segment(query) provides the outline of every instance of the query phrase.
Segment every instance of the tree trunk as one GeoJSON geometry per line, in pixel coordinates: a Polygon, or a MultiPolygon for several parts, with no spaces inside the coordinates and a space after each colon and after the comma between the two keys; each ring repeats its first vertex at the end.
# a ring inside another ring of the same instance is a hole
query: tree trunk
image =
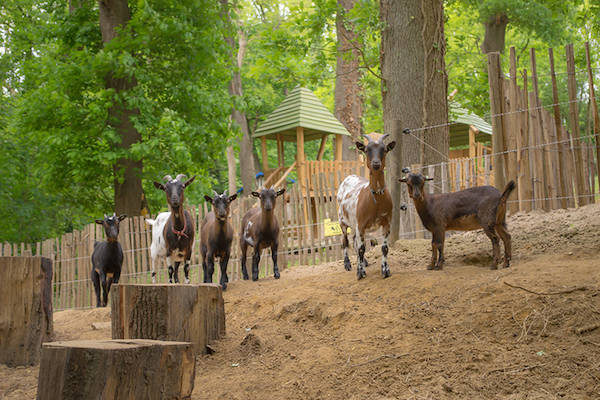
{"type": "MultiPolygon", "coordinates": [[[[400,220],[403,216],[400,206],[410,201],[404,188],[397,183],[397,179],[402,176],[401,168],[416,164],[426,165],[447,160],[448,148],[448,126],[401,134],[403,129],[412,129],[447,123],[447,78],[444,61],[445,45],[443,26],[443,4],[441,0],[414,0],[407,2],[401,2],[390,0],[380,0],[380,14],[383,24],[381,52],[383,113],[384,119],[384,133],[389,133],[392,139],[397,141],[396,149],[388,155],[387,166],[387,185],[392,195],[394,206],[391,237],[392,242],[399,237],[400,220]]],[[[440,168],[436,168],[435,181],[440,182],[440,168]]]]}
{"type": "MultiPolygon", "coordinates": [[[[248,195],[255,187],[256,172],[252,138],[251,139],[246,116],[247,115],[233,106],[231,118],[238,125],[242,134],[239,150],[240,172],[243,188],[243,194],[248,195]]],[[[242,66],[247,46],[247,39],[243,31],[238,30],[238,41],[237,45],[232,33],[224,37],[231,49],[231,55],[232,77],[229,86],[229,92],[232,98],[242,97],[243,93],[241,77],[240,71],[242,66]]],[[[230,12],[231,5],[228,0],[221,0],[223,12],[230,32],[233,32],[234,27],[230,12]]]]}
{"type": "MultiPolygon", "coordinates": [[[[114,179],[114,188],[115,210],[116,214],[125,214],[132,216],[141,215],[142,191],[141,175],[142,171],[142,162],[126,158],[118,159],[113,167],[114,179]]],[[[113,126],[121,138],[118,147],[126,150],[130,149],[131,145],[141,141],[141,135],[135,128],[130,118],[135,115],[139,114],[139,110],[134,108],[128,108],[125,103],[122,94],[135,87],[138,83],[134,77],[126,77],[116,78],[109,73],[105,80],[107,89],[114,89],[116,93],[114,104],[109,110],[109,125],[113,126]]],[[[99,0],[99,17],[103,44],[108,43],[117,36],[118,30],[127,25],[130,15],[127,0],[99,0]]]]}
{"type": "Polygon", "coordinates": [[[481,51],[485,54],[493,52],[498,52],[503,53],[505,45],[505,39],[506,27],[508,23],[508,18],[506,14],[502,13],[497,13],[489,18],[484,24],[485,30],[485,35],[484,40],[481,46],[481,51]]]}
{"type": "Polygon", "coordinates": [[[53,332],[52,295],[52,262],[49,258],[35,257],[0,257],[0,281],[3,285],[0,295],[0,363],[6,364],[11,367],[15,366],[32,365],[38,362],[42,343],[51,339],[53,332]]]}
{"type": "Polygon", "coordinates": [[[195,355],[191,344],[182,342],[164,342],[152,340],[81,340],[77,341],[53,342],[44,344],[39,372],[37,400],[112,399],[190,399],[194,387],[195,371],[195,355]]]}
{"type": "MultiPolygon", "coordinates": [[[[337,57],[335,91],[335,115],[350,133],[352,137],[344,136],[342,143],[342,159],[347,160],[357,160],[357,151],[350,148],[362,132],[362,126],[361,121],[363,109],[361,94],[362,90],[359,83],[361,76],[359,65],[360,53],[357,47],[357,33],[347,28],[344,22],[344,12],[338,12],[336,18],[337,46],[337,57]]],[[[338,8],[348,12],[354,7],[356,0],[338,0],[338,8]]]]}
{"type": "Polygon", "coordinates": [[[198,353],[206,353],[208,344],[225,334],[225,322],[224,303],[220,286],[215,284],[189,285],[137,284],[117,284],[111,292],[112,339],[149,339],[191,342],[194,346],[194,350],[198,353]]]}
{"type": "Polygon", "coordinates": [[[231,195],[235,193],[237,189],[236,185],[237,177],[237,164],[236,160],[235,153],[233,146],[228,146],[226,150],[226,154],[228,169],[228,194],[231,195]]]}

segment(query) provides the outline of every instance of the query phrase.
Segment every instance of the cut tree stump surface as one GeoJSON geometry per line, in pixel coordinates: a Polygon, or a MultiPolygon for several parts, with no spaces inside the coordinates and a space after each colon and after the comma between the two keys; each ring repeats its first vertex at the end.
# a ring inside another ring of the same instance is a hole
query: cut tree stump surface
{"type": "Polygon", "coordinates": [[[39,400],[101,399],[190,399],[193,388],[195,375],[195,353],[190,342],[171,342],[137,339],[135,340],[86,340],[44,343],[42,350],[37,396],[39,400]]]}

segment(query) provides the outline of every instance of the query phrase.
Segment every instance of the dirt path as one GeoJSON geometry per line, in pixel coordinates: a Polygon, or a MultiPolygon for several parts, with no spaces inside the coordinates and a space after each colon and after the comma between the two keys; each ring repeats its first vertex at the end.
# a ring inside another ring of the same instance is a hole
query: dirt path
{"type": "MultiPolygon", "coordinates": [[[[357,282],[354,272],[344,272],[341,262],[286,270],[278,282],[270,278],[257,282],[233,282],[225,294],[227,318],[227,337],[215,344],[216,354],[198,358],[194,399],[420,399],[467,398],[536,399],[562,398],[577,399],[600,398],[600,327],[578,335],[575,330],[600,324],[600,206],[593,205],[581,209],[513,216],[509,221],[516,256],[510,269],[489,271],[491,245],[483,233],[472,232],[451,236],[446,243],[446,267],[444,271],[424,271],[429,255],[429,241],[399,241],[390,251],[391,278],[382,280],[379,273],[379,248],[367,254],[372,263],[367,269],[367,279],[357,282]],[[540,296],[508,285],[504,282],[538,292],[571,292],[540,296]]],[[[109,329],[92,331],[91,322],[111,320],[107,310],[85,310],[55,313],[55,325],[59,339],[110,337],[109,329]]],[[[35,398],[38,367],[14,369],[0,366],[0,397],[11,399],[35,398]]]]}

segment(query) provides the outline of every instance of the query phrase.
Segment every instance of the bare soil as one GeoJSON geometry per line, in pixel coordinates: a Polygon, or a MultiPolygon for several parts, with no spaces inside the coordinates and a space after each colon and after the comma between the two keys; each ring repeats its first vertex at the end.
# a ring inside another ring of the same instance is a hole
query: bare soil
{"type": "MultiPolygon", "coordinates": [[[[574,210],[518,214],[509,218],[509,229],[513,237],[514,255],[510,269],[490,270],[491,244],[481,231],[453,235],[446,240],[446,262],[444,271],[425,271],[430,255],[430,243],[426,240],[399,241],[390,251],[391,278],[382,279],[379,270],[380,248],[370,250],[366,279],[357,282],[355,270],[346,273],[341,262],[285,270],[279,281],[268,278],[257,282],[232,282],[224,295],[227,318],[227,336],[214,344],[215,354],[198,357],[193,399],[444,399],[449,398],[530,399],[600,399],[600,205],[593,205],[574,210]]],[[[110,321],[109,309],[55,312],[56,339],[110,339],[110,328],[92,329],[91,323],[110,321]]],[[[35,398],[39,367],[15,368],[0,366],[0,398],[13,399],[35,398]]]]}

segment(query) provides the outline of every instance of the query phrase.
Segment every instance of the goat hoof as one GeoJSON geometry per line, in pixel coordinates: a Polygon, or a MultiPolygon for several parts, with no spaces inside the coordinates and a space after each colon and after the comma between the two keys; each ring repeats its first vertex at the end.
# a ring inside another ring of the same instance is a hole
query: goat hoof
{"type": "Polygon", "coordinates": [[[430,264],[428,265],[427,265],[426,269],[429,270],[434,270],[435,266],[430,264]]]}
{"type": "Polygon", "coordinates": [[[359,270],[357,273],[357,279],[360,280],[366,277],[366,272],[363,270],[359,270]]]}
{"type": "Polygon", "coordinates": [[[187,278],[184,280],[185,284],[189,284],[190,283],[190,279],[187,278]]]}
{"type": "Polygon", "coordinates": [[[281,278],[280,277],[280,274],[277,270],[274,274],[274,278],[277,279],[281,278]]]}
{"type": "Polygon", "coordinates": [[[249,280],[249,276],[248,275],[244,275],[243,278],[243,280],[249,280]]]}
{"type": "Polygon", "coordinates": [[[228,283],[224,282],[222,283],[221,284],[222,289],[224,292],[227,288],[227,284],[228,283]]]}
{"type": "Polygon", "coordinates": [[[434,270],[443,270],[443,265],[436,265],[434,268],[434,270]]]}
{"type": "Polygon", "coordinates": [[[252,277],[252,281],[257,281],[258,279],[258,275],[255,276],[254,274],[252,277]]]}
{"type": "Polygon", "coordinates": [[[382,267],[382,275],[384,279],[390,277],[391,275],[391,273],[388,266],[387,265],[384,267],[382,267]]]}
{"type": "Polygon", "coordinates": [[[498,268],[497,264],[493,263],[490,267],[491,270],[497,270],[498,268]]]}
{"type": "Polygon", "coordinates": [[[350,260],[347,257],[344,261],[344,267],[346,271],[351,271],[351,269],[352,269],[350,260]]]}

